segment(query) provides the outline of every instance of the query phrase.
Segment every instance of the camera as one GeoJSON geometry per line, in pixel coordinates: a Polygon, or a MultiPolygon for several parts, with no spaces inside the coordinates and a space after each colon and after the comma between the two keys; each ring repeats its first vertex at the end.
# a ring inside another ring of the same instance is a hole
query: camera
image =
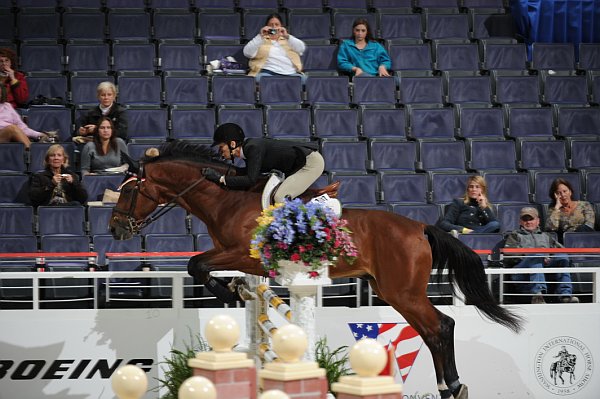
{"type": "Polygon", "coordinates": [[[61,177],[64,178],[68,177],[70,175],[68,174],[61,174],[61,177]]]}
{"type": "Polygon", "coordinates": [[[278,30],[274,28],[272,28],[268,30],[268,32],[270,35],[274,35],[278,33],[278,30]]]}

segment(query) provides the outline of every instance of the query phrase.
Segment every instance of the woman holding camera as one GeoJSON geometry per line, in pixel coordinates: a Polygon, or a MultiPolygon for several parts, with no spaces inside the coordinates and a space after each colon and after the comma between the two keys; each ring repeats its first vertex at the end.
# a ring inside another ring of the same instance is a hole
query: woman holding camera
{"type": "Polygon", "coordinates": [[[58,144],[54,144],[49,147],[46,153],[44,161],[45,170],[31,175],[29,195],[33,206],[48,205],[80,205],[85,203],[87,199],[87,192],[77,176],[73,171],[69,169],[69,158],[65,151],[64,147],[58,144]]]}
{"type": "Polygon", "coordinates": [[[17,58],[16,52],[9,48],[0,48],[0,82],[4,87],[7,97],[6,101],[11,104],[13,108],[17,108],[19,106],[23,106],[27,103],[29,95],[29,91],[25,75],[21,72],[15,70],[17,58]]]}
{"type": "Polygon", "coordinates": [[[267,17],[265,26],[261,28],[260,33],[255,36],[251,41],[246,44],[243,50],[244,55],[249,59],[250,70],[249,75],[255,76],[257,83],[262,76],[276,76],[280,75],[291,76],[300,76],[304,84],[305,76],[302,72],[302,65],[300,57],[303,53],[305,49],[305,44],[299,39],[289,34],[287,30],[282,24],[282,17],[278,14],[274,13],[267,17]]]}

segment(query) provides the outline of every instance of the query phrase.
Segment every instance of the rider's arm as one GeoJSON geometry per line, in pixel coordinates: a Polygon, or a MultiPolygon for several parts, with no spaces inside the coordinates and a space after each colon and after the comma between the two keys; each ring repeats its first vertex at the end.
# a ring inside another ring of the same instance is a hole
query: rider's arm
{"type": "Polygon", "coordinates": [[[227,187],[235,189],[246,189],[256,184],[261,175],[261,165],[262,167],[264,157],[267,156],[264,144],[263,146],[260,142],[255,144],[253,143],[244,146],[244,151],[246,167],[246,174],[241,176],[226,176],[224,180],[227,187]]]}

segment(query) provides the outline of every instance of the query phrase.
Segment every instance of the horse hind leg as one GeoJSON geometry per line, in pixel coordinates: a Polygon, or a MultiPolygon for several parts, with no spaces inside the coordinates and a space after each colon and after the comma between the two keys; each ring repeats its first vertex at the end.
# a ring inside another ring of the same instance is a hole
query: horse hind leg
{"type": "MultiPolygon", "coordinates": [[[[433,360],[437,384],[440,395],[442,399],[456,399],[453,395],[452,390],[445,384],[445,368],[447,363],[445,350],[446,350],[445,340],[442,336],[441,327],[442,322],[440,316],[425,296],[420,302],[407,298],[396,298],[392,300],[384,297],[383,299],[396,309],[419,334],[430,350],[433,360]]],[[[467,399],[464,395],[462,399],[467,399]]]]}
{"type": "Polygon", "coordinates": [[[435,309],[440,320],[440,333],[443,350],[445,355],[444,360],[444,380],[453,397],[456,399],[468,399],[468,387],[465,385],[460,383],[455,360],[454,335],[455,320],[436,309],[435,309]]]}

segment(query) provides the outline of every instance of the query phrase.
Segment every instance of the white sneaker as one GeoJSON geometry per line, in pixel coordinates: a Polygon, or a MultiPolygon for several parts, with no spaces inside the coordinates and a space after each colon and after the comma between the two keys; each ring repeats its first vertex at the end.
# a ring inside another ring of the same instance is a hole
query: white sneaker
{"type": "Polygon", "coordinates": [[[327,194],[322,195],[314,198],[308,202],[318,204],[330,210],[338,217],[340,217],[342,213],[342,208],[341,203],[338,199],[332,198],[327,194]]]}

